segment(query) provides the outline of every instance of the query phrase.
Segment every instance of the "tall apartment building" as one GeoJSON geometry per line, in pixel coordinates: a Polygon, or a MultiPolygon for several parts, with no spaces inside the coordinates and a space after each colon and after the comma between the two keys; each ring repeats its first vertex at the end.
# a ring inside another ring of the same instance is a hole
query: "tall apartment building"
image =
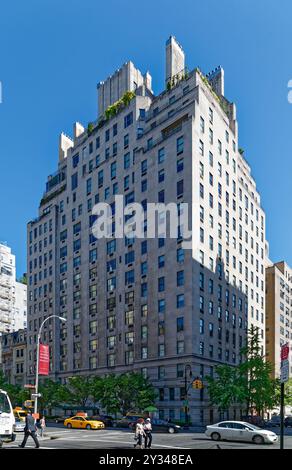
{"type": "Polygon", "coordinates": [[[273,377],[280,377],[280,360],[281,346],[288,343],[290,347],[290,365],[291,363],[290,374],[292,375],[292,289],[292,269],[283,261],[266,266],[266,352],[267,358],[273,365],[273,377]]]}
{"type": "MultiPolygon", "coordinates": [[[[175,419],[183,418],[184,377],[192,368],[192,377],[211,375],[217,363],[237,364],[241,359],[240,350],[244,343],[248,324],[255,323],[261,330],[263,349],[265,342],[265,274],[264,269],[265,217],[249,166],[238,146],[238,134],[235,105],[224,97],[224,71],[220,66],[205,77],[198,68],[187,73],[183,49],[171,36],[166,45],[166,90],[156,96],[152,93],[150,73],[144,75],[130,62],[98,86],[99,119],[85,130],[80,123],[75,123],[73,139],[63,134],[60,139],[58,171],[48,179],[45,193],[40,204],[38,218],[28,223],[28,373],[33,383],[35,370],[37,330],[44,317],[54,313],[67,318],[67,324],[49,321],[42,340],[50,344],[50,369],[52,377],[64,380],[74,374],[93,374],[118,373],[133,370],[147,375],[157,388],[160,417],[175,419]],[[111,205],[115,223],[116,195],[124,195],[126,205],[138,201],[145,209],[148,203],[188,203],[192,240],[188,249],[184,249],[181,233],[176,237],[94,239],[91,225],[97,220],[91,209],[101,201],[111,205]],[[115,104],[124,91],[134,91],[135,95],[129,102],[115,104]]],[[[191,420],[197,423],[208,422],[217,418],[217,410],[210,409],[206,392],[190,389],[188,397],[191,420]]]]}
{"type": "Polygon", "coordinates": [[[26,285],[16,281],[15,255],[12,254],[11,248],[3,244],[0,244],[0,333],[16,331],[26,327],[27,313],[27,289],[26,285]]]}

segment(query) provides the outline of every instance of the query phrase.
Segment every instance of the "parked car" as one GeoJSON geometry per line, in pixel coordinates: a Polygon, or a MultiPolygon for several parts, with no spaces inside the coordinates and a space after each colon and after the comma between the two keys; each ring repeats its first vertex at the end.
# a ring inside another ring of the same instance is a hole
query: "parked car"
{"type": "Polygon", "coordinates": [[[103,422],[86,417],[82,416],[74,416],[70,418],[69,418],[64,421],[64,426],[65,426],[70,429],[72,428],[79,429],[104,429],[105,427],[104,423],[103,422]]]}
{"type": "MultiPolygon", "coordinates": [[[[154,432],[167,432],[171,434],[179,432],[181,430],[181,426],[177,425],[174,423],[154,418],[152,420],[151,418],[152,430],[154,432]]],[[[137,420],[129,424],[129,426],[134,432],[137,420]]]]}
{"type": "Polygon", "coordinates": [[[155,418],[151,420],[152,428],[154,432],[167,432],[171,434],[179,432],[181,430],[181,426],[178,425],[171,422],[165,421],[166,420],[156,419],[155,418]]]}
{"type": "Polygon", "coordinates": [[[100,421],[104,423],[105,427],[112,427],[114,422],[114,418],[112,416],[106,415],[95,415],[91,417],[93,418],[92,419],[100,421]]]}
{"type": "Polygon", "coordinates": [[[65,417],[61,417],[57,416],[54,418],[55,423],[64,423],[65,417]]]}
{"type": "Polygon", "coordinates": [[[267,426],[270,427],[276,427],[280,426],[281,418],[279,415],[273,415],[269,421],[268,419],[267,426]]]}
{"type": "Polygon", "coordinates": [[[130,428],[131,428],[136,425],[137,420],[143,416],[135,415],[137,416],[132,415],[130,416],[125,416],[119,419],[114,420],[113,425],[113,427],[130,428]]]}
{"type": "Polygon", "coordinates": [[[284,419],[284,423],[285,427],[292,427],[292,416],[288,416],[284,419]]]}
{"type": "Polygon", "coordinates": [[[247,415],[249,416],[244,416],[242,417],[242,421],[252,424],[261,428],[263,428],[265,427],[267,423],[261,416],[253,415],[247,415]]]}
{"type": "Polygon", "coordinates": [[[25,421],[24,421],[21,419],[15,419],[14,430],[16,432],[24,432],[25,425],[25,421]]]}
{"type": "Polygon", "coordinates": [[[218,441],[222,440],[237,441],[241,441],[252,442],[256,444],[262,444],[267,443],[271,444],[277,442],[278,436],[273,432],[268,430],[264,430],[256,426],[249,423],[237,421],[225,421],[215,424],[207,426],[205,434],[213,440],[218,441]]]}

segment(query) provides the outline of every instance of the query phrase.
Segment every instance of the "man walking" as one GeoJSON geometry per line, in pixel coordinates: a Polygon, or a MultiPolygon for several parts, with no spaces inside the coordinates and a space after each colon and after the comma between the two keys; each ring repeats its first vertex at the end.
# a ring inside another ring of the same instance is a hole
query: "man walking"
{"type": "Polygon", "coordinates": [[[18,447],[24,448],[26,444],[28,437],[31,436],[35,443],[35,447],[38,448],[40,447],[39,442],[37,438],[35,421],[32,415],[30,410],[28,410],[26,418],[26,422],[24,430],[24,438],[22,444],[18,447]]]}
{"type": "Polygon", "coordinates": [[[149,449],[151,448],[152,440],[152,427],[150,418],[147,418],[144,425],[145,439],[145,449],[149,449]]]}

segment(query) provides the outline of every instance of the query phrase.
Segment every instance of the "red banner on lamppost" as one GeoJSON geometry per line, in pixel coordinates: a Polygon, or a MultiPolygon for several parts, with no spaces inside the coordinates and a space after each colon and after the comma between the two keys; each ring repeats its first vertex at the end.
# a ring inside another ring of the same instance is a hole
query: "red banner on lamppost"
{"type": "Polygon", "coordinates": [[[49,375],[49,346],[47,345],[40,344],[39,349],[39,368],[38,373],[41,375],[49,375]]]}

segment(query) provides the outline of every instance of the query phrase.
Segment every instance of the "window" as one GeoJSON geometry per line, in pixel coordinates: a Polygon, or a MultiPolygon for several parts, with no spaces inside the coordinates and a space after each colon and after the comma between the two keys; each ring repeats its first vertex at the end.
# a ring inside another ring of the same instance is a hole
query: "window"
{"type": "Polygon", "coordinates": [[[204,145],[203,141],[200,140],[199,143],[199,152],[202,157],[204,154],[204,145]]]}
{"type": "Polygon", "coordinates": [[[89,255],[89,262],[93,262],[97,260],[97,249],[92,249],[94,250],[90,250],[89,255]]]}
{"type": "Polygon", "coordinates": [[[179,248],[178,250],[177,248],[177,262],[180,263],[184,262],[184,252],[183,248],[179,248]]]}
{"type": "Polygon", "coordinates": [[[183,153],[184,149],[184,137],[182,136],[177,139],[177,155],[181,155],[179,154],[183,153]]]}
{"type": "Polygon", "coordinates": [[[184,342],[182,339],[181,341],[177,341],[177,354],[184,354],[184,342]]]}
{"type": "Polygon", "coordinates": [[[158,301],[158,312],[160,313],[164,313],[165,311],[165,299],[161,299],[159,300],[158,301]]]}
{"type": "Polygon", "coordinates": [[[81,231],[81,222],[78,223],[73,226],[73,234],[76,235],[81,231]]]}
{"type": "Polygon", "coordinates": [[[113,162],[111,165],[111,179],[115,178],[116,176],[117,165],[116,162],[113,162]]]}
{"type": "Polygon", "coordinates": [[[128,169],[130,166],[130,154],[128,151],[128,153],[124,155],[124,169],[128,169]]]}
{"type": "Polygon", "coordinates": [[[177,320],[177,332],[180,332],[184,330],[184,317],[178,317],[177,320]]]}
{"type": "Polygon", "coordinates": [[[130,126],[133,122],[133,112],[129,113],[126,117],[125,115],[124,122],[124,128],[126,128],[130,126]]]}
{"type": "Polygon", "coordinates": [[[183,308],[185,304],[184,295],[185,294],[180,294],[178,295],[177,296],[177,308],[183,308]]]}
{"type": "Polygon", "coordinates": [[[181,159],[177,160],[177,173],[181,172],[182,170],[183,172],[184,166],[184,161],[182,157],[181,159]]]}
{"type": "Polygon", "coordinates": [[[76,173],[71,176],[71,190],[74,191],[78,186],[78,173],[76,173]]]}
{"type": "Polygon", "coordinates": [[[73,168],[76,168],[78,166],[79,160],[79,154],[77,154],[73,156],[72,159],[72,164],[73,168]]]}
{"type": "Polygon", "coordinates": [[[177,286],[180,287],[178,286],[183,286],[184,284],[184,272],[183,270],[178,272],[177,273],[177,286]]]}
{"type": "Polygon", "coordinates": [[[177,183],[177,197],[178,197],[182,196],[184,191],[183,180],[182,180],[178,182],[177,183]]]}
{"type": "Polygon", "coordinates": [[[160,183],[164,181],[165,177],[165,173],[164,169],[161,169],[158,173],[158,183],[160,183]]]}
{"type": "Polygon", "coordinates": [[[165,150],[166,149],[162,148],[158,150],[158,164],[160,164],[164,162],[165,158],[165,150]]]}

